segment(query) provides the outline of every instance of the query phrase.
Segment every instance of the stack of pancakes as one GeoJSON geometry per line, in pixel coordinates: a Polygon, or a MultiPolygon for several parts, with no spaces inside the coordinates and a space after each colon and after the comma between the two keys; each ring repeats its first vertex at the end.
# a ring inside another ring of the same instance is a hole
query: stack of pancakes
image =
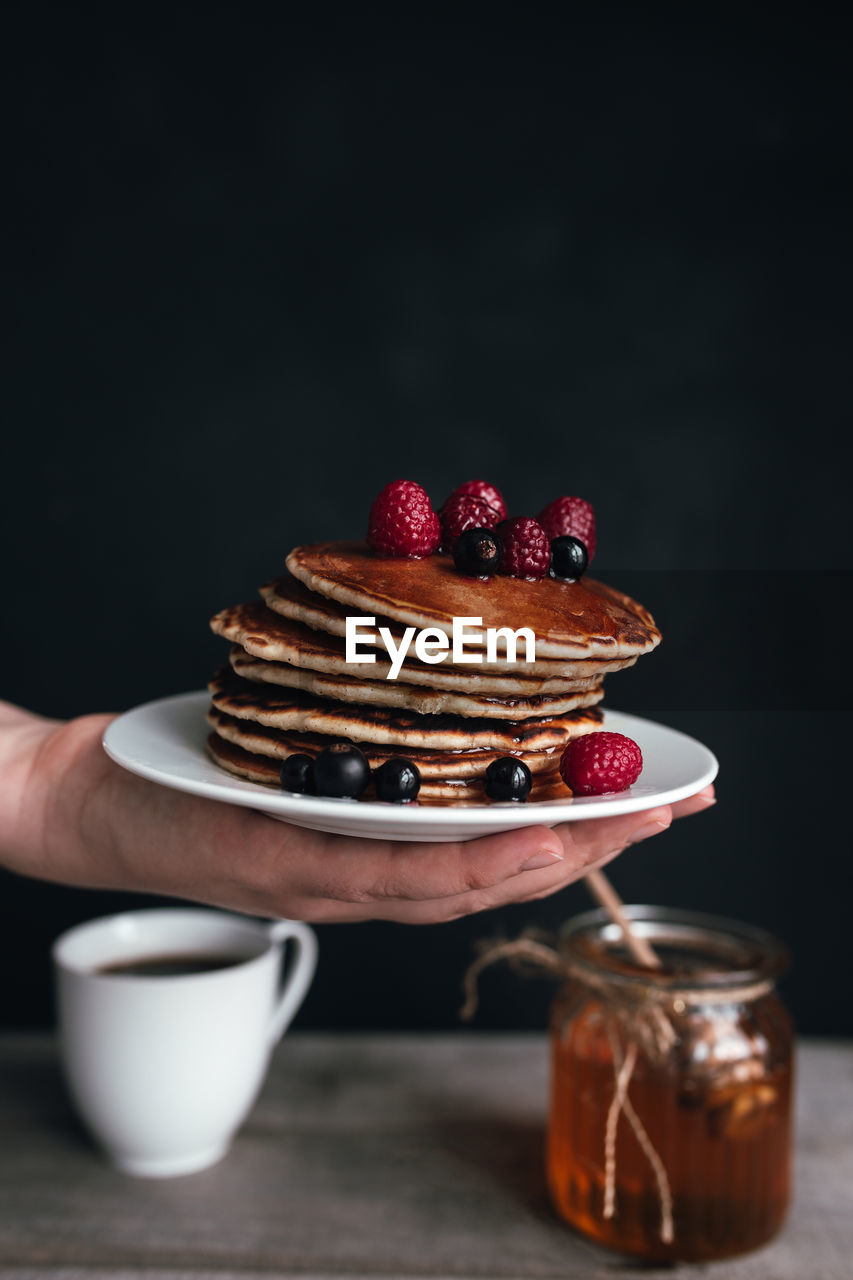
{"type": "Polygon", "coordinates": [[[211,619],[212,630],[231,642],[230,661],[211,681],[209,751],[222,768],[253,781],[277,786],[282,759],[299,752],[314,756],[334,742],[352,741],[365,753],[372,770],[391,757],[404,756],[416,763],[422,778],[420,801],[485,803],[484,776],[489,763],[507,754],[522,758],[533,774],[532,800],[566,798],[570,794],[558,775],[560,754],[569,739],[602,727],[603,676],[629,666],[659,643],[660,635],[648,611],[628,597],[596,581],[526,580],[498,576],[483,580],[462,576],[447,555],[418,559],[379,558],[360,542],[331,542],[295,549],[287,559],[289,574],[261,587],[262,601],[229,607],[211,619]],[[467,627],[466,652],[485,655],[486,628],[530,628],[536,635],[536,661],[526,663],[523,643],[512,663],[500,638],[491,662],[454,665],[451,652],[437,665],[416,658],[413,637],[397,679],[387,679],[392,663],[377,628],[389,627],[398,646],[406,627],[433,628],[451,637],[454,617],[482,618],[483,629],[467,627]],[[374,664],[347,663],[344,638],[347,615],[376,618],[375,644],[359,639],[359,652],[375,652],[374,664]]]}

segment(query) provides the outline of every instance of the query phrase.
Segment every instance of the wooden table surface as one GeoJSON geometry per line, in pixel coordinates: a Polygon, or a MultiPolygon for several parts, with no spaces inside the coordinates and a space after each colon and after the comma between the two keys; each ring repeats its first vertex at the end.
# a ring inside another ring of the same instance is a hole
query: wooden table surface
{"type": "Polygon", "coordinates": [[[0,1275],[6,1280],[97,1280],[290,1277],[601,1277],[635,1272],[645,1279],[701,1275],[715,1280],[849,1280],[853,1275],[853,1044],[806,1043],[800,1048],[796,1200],[786,1229],[772,1245],[743,1259],[698,1268],[640,1269],[577,1238],[553,1216],[547,1200],[542,1158],[547,1081],[547,1047],[543,1036],[458,1033],[447,1035],[290,1035],[276,1053],[263,1094],[225,1161],[202,1174],[165,1181],[134,1180],[112,1171],[87,1141],[70,1110],[59,1073],[55,1042],[50,1036],[0,1036],[0,1275]]]}

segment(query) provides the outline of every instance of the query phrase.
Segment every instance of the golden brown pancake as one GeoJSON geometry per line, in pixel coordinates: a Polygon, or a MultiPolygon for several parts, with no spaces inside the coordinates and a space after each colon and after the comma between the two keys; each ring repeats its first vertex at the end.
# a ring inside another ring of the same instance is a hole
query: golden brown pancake
{"type": "MultiPolygon", "coordinates": [[[[512,755],[525,762],[533,773],[558,769],[561,751],[557,749],[534,752],[520,750],[508,751],[491,749],[463,751],[435,750],[407,746],[405,750],[395,746],[359,741],[358,745],[373,770],[389,759],[404,756],[417,765],[422,777],[434,780],[445,778],[455,780],[482,777],[488,765],[502,756],[512,755]]],[[[322,734],[281,730],[228,715],[212,705],[207,716],[208,724],[220,737],[253,753],[281,761],[293,754],[306,754],[314,758],[333,741],[322,734]]],[[[576,736],[600,728],[601,713],[591,708],[584,720],[578,722],[576,736]]]]}
{"type": "Polygon", "coordinates": [[[287,664],[271,662],[251,657],[240,646],[233,646],[229,658],[232,669],[242,678],[259,683],[302,690],[320,697],[368,706],[399,707],[427,715],[447,713],[501,719],[518,719],[562,713],[587,704],[586,693],[600,691],[600,678],[573,682],[572,692],[526,697],[515,695],[509,698],[477,697],[445,690],[434,690],[398,681],[374,681],[347,676],[326,675],[287,664]]]}
{"type": "Polygon", "coordinates": [[[296,548],[287,558],[288,570],[311,590],[367,615],[382,614],[416,628],[435,627],[450,635],[454,616],[481,616],[484,628],[531,628],[537,637],[537,656],[568,659],[631,657],[648,651],[657,645],[661,637],[648,610],[622,593],[587,577],[573,583],[547,577],[534,582],[499,575],[482,581],[459,574],[448,555],[435,555],[424,559],[382,558],[371,552],[363,542],[328,542],[296,548]]]}
{"type": "MultiPolygon", "coordinates": [[[[487,803],[483,778],[490,762],[506,754],[522,759],[533,773],[532,801],[571,797],[559,776],[559,758],[568,739],[601,728],[602,679],[607,673],[629,666],[659,643],[660,635],[648,610],[624,594],[591,579],[571,583],[549,578],[533,582],[504,577],[479,580],[460,575],[447,555],[418,560],[384,558],[371,553],[364,543],[338,542],[298,548],[287,558],[288,573],[260,588],[264,602],[224,609],[211,620],[212,630],[232,642],[230,661],[211,681],[209,754],[221,767],[238,776],[278,787],[280,761],[297,752],[314,756],[334,742],[357,743],[373,770],[391,757],[403,755],[415,762],[422,777],[421,802],[442,804],[487,803]],[[359,649],[375,652],[375,663],[347,663],[344,639],[347,617],[372,615],[375,628],[387,627],[396,647],[406,627],[433,628],[451,637],[454,618],[481,617],[483,629],[465,645],[468,652],[485,643],[486,628],[532,629],[537,638],[535,662],[510,662],[501,637],[489,663],[422,662],[411,643],[395,680],[388,679],[393,664],[383,640],[359,637],[359,649]]],[[[371,784],[364,799],[375,799],[371,784]]]]}
{"type": "MultiPolygon", "coordinates": [[[[411,748],[419,747],[442,750],[496,749],[505,752],[516,750],[539,751],[565,745],[578,721],[585,722],[582,709],[546,716],[516,720],[461,716],[448,714],[422,715],[402,708],[368,707],[321,698],[297,689],[280,689],[242,679],[226,666],[209,683],[214,707],[229,715],[279,729],[323,734],[333,739],[345,739],[411,748]]],[[[603,693],[600,688],[578,696],[587,708],[601,700],[603,693]]]]}
{"type": "MultiPolygon", "coordinates": [[[[448,659],[434,666],[419,662],[410,647],[405,664],[413,673],[397,677],[412,683],[431,684],[430,672],[448,687],[467,688],[471,682],[493,673],[516,681],[517,691],[523,691],[523,681],[529,692],[550,692],[570,687],[566,682],[601,675],[633,665],[638,657],[600,659],[552,660],[538,656],[533,664],[522,660],[526,650],[520,645],[517,660],[511,662],[498,654],[495,662],[485,662],[456,667],[448,659]]],[[[347,616],[359,616],[360,611],[346,608],[307,589],[299,580],[288,574],[262,586],[260,592],[268,609],[306,627],[338,637],[345,637],[347,616]]],[[[390,630],[397,646],[405,628],[402,623],[373,613],[377,630],[373,642],[368,638],[360,641],[359,648],[369,650],[372,643],[384,654],[384,646],[377,629],[384,626],[390,630]]],[[[343,644],[330,650],[344,659],[343,644]]],[[[377,665],[374,669],[375,678],[386,678],[377,665]]]]}
{"type": "MultiPolygon", "coordinates": [[[[279,764],[269,757],[252,753],[222,738],[216,733],[211,733],[207,742],[208,750],[215,763],[234,775],[270,787],[279,788],[279,764]]],[[[423,776],[417,804],[491,804],[486,795],[482,779],[434,779],[423,776]]],[[[573,795],[565,785],[556,770],[545,773],[534,774],[530,798],[536,801],[560,799],[569,801],[573,795]]],[[[377,801],[372,784],[362,798],[366,801],[377,801]]]]}
{"type": "Polygon", "coordinates": [[[511,665],[504,664],[504,674],[482,674],[484,666],[452,667],[444,663],[432,665],[407,657],[395,681],[384,679],[392,666],[385,656],[372,664],[346,663],[344,641],[338,637],[315,631],[303,624],[273,612],[261,603],[253,602],[230,607],[215,615],[210,624],[213,631],[240,647],[253,657],[332,675],[345,676],[358,680],[384,681],[391,689],[401,682],[478,697],[534,696],[585,690],[593,687],[607,671],[632,665],[637,657],[604,662],[575,662],[565,665],[573,674],[535,679],[530,676],[531,666],[519,665],[525,676],[515,676],[511,665]]]}

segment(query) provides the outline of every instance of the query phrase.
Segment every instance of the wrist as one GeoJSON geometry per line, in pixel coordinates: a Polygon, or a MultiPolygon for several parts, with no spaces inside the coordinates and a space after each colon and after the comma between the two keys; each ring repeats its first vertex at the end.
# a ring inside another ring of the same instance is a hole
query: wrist
{"type": "Polygon", "coordinates": [[[30,876],[80,885],[98,885],[98,877],[93,878],[93,855],[87,831],[109,763],[100,742],[111,716],[85,716],[66,723],[44,719],[13,708],[16,715],[0,720],[0,775],[3,781],[0,809],[0,858],[10,870],[30,876]]]}
{"type": "Polygon", "coordinates": [[[14,871],[28,872],[31,850],[35,847],[40,819],[35,810],[38,806],[36,798],[40,791],[37,775],[41,753],[53,733],[61,727],[59,722],[45,719],[6,702],[0,704],[0,864],[14,871]]]}

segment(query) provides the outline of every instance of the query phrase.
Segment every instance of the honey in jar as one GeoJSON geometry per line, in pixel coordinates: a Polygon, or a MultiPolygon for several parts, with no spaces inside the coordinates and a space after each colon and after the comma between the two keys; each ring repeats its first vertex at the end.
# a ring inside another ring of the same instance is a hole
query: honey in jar
{"type": "Polygon", "coordinates": [[[606,1246],[654,1261],[709,1260],[739,1254],[767,1242],[781,1226],[789,1203],[791,1168],[792,1023],[773,986],[787,964],[786,950],[769,933],[729,921],[654,907],[626,907],[635,931],[650,943],[661,962],[661,969],[640,968],[631,960],[619,928],[602,912],[590,912],[571,921],[561,934],[560,951],[568,978],[556,996],[551,1017],[552,1078],[547,1153],[549,1189],[558,1213],[584,1235],[606,1246]]]}

